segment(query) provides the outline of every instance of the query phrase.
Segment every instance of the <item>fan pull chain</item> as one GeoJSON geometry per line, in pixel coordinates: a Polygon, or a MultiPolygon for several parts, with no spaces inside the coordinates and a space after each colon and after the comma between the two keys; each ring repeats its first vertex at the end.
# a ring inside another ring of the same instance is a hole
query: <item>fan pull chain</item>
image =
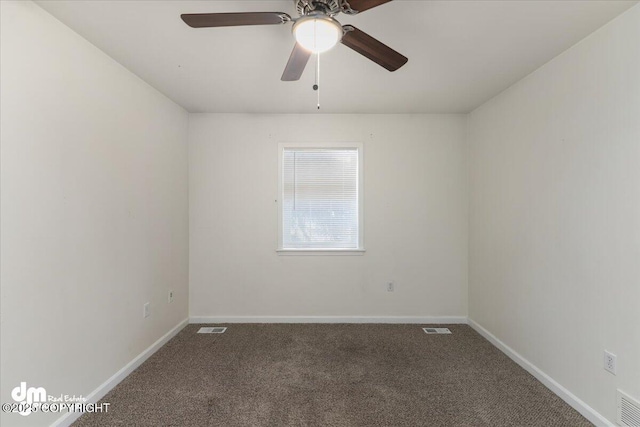
{"type": "Polygon", "coordinates": [[[319,88],[320,78],[320,53],[317,53],[316,75],[316,81],[314,86],[314,90],[316,90],[317,94],[317,108],[319,111],[320,107],[320,92],[319,88]]]}

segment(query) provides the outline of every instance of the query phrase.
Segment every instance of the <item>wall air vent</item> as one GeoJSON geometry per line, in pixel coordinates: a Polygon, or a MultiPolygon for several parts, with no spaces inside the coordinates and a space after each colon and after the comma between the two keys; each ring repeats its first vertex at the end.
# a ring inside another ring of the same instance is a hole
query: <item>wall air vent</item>
{"type": "Polygon", "coordinates": [[[212,334],[210,333],[216,334],[220,334],[225,332],[227,328],[225,327],[201,327],[198,331],[197,333],[203,333],[212,334]]]}
{"type": "Polygon", "coordinates": [[[428,334],[451,334],[451,331],[447,328],[422,328],[425,333],[428,334]]]}
{"type": "Polygon", "coordinates": [[[623,426],[634,427],[640,427],[640,402],[639,402],[620,390],[617,390],[617,423],[623,426]]]}

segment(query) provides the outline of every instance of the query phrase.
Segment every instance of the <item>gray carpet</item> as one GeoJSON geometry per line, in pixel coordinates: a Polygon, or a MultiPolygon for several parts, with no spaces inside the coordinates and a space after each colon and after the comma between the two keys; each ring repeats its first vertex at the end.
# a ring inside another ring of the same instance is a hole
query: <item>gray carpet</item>
{"type": "Polygon", "coordinates": [[[465,325],[449,325],[453,335],[426,335],[418,325],[232,324],[225,334],[195,334],[201,325],[189,325],[101,400],[112,403],[108,413],[85,414],[73,426],[461,426],[591,426],[589,422],[469,327],[465,325]]]}

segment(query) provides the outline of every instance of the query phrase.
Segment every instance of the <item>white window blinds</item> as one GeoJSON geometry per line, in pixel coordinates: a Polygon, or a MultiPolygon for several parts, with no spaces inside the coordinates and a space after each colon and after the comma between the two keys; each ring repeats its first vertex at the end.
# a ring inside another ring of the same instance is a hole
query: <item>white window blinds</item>
{"type": "Polygon", "coordinates": [[[281,218],[282,224],[281,249],[359,249],[360,236],[359,175],[359,148],[284,148],[282,152],[282,204],[281,218]]]}

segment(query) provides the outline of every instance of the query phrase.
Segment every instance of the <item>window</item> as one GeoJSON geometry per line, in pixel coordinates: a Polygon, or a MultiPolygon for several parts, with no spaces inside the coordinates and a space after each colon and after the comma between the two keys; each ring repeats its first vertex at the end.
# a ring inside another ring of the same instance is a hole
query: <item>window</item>
{"type": "Polygon", "coordinates": [[[363,152],[361,144],[336,144],[303,146],[292,144],[279,144],[279,252],[301,253],[330,252],[359,253],[363,252],[362,218],[362,164],[363,152]]]}

